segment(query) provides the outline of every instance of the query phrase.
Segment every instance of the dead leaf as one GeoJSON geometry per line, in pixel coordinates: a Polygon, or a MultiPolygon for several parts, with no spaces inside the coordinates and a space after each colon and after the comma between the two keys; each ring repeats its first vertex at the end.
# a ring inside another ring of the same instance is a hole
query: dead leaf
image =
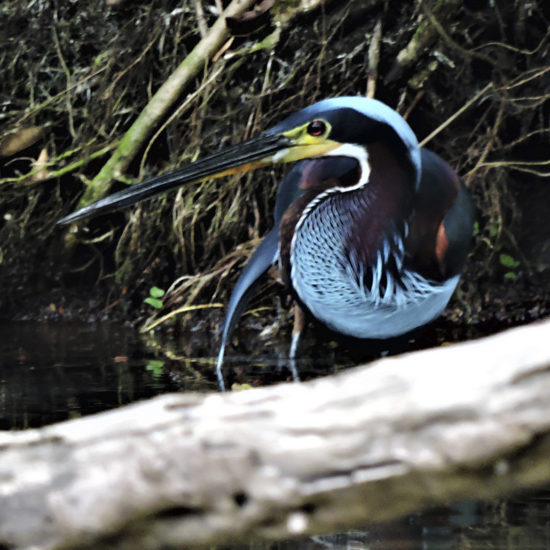
{"type": "Polygon", "coordinates": [[[31,126],[29,127],[23,127],[18,129],[0,141],[0,157],[6,157],[11,156],[35,144],[45,133],[45,127],[41,126],[31,126]]]}
{"type": "Polygon", "coordinates": [[[47,167],[49,159],[49,156],[46,148],[42,148],[38,158],[33,163],[33,168],[38,170],[32,174],[32,181],[35,182],[41,181],[45,179],[49,176],[49,171],[47,167]]]}

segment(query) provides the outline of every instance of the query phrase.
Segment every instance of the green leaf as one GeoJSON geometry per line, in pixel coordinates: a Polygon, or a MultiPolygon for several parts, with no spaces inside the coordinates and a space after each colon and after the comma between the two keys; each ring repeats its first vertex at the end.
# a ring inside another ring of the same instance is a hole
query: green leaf
{"type": "Polygon", "coordinates": [[[474,222],[473,231],[473,236],[477,236],[479,233],[479,225],[478,221],[476,221],[474,222]]]}
{"type": "Polygon", "coordinates": [[[240,384],[234,383],[231,388],[232,391],[243,391],[247,390],[252,389],[252,386],[250,384],[246,383],[240,384]]]}
{"type": "Polygon", "coordinates": [[[146,370],[152,372],[154,378],[159,378],[163,373],[164,361],[158,360],[150,360],[146,366],[146,370]]]}
{"type": "Polygon", "coordinates": [[[518,276],[517,275],[515,272],[509,271],[510,272],[506,272],[504,276],[505,279],[514,280],[516,280],[518,276]]]}
{"type": "Polygon", "coordinates": [[[162,300],[157,299],[150,296],[144,299],[144,302],[153,307],[157,309],[161,309],[163,307],[163,303],[162,300]]]}
{"type": "Polygon", "coordinates": [[[161,298],[164,296],[165,292],[164,290],[158,287],[154,286],[150,288],[150,296],[152,296],[154,298],[161,298]]]}
{"type": "Polygon", "coordinates": [[[520,264],[521,263],[511,256],[507,254],[500,254],[499,258],[500,262],[504,267],[511,268],[517,268],[520,264]]]}

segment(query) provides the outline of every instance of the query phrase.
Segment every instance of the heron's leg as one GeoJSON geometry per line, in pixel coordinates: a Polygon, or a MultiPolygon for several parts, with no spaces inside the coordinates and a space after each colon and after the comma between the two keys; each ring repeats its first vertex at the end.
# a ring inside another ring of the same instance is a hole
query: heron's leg
{"type": "Polygon", "coordinates": [[[294,381],[300,381],[299,373],[297,368],[296,361],[300,343],[301,336],[305,327],[306,319],[304,311],[296,304],[294,308],[294,322],[291,345],[289,355],[289,367],[294,381]]]}
{"type": "Polygon", "coordinates": [[[225,341],[222,341],[217,359],[216,370],[219,388],[223,393],[225,390],[225,383],[223,375],[222,368],[225,351],[225,341]]]}

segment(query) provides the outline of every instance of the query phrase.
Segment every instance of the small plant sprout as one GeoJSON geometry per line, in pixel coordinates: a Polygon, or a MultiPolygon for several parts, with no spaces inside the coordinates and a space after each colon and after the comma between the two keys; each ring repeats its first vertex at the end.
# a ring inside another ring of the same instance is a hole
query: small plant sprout
{"type": "Polygon", "coordinates": [[[144,299],[144,302],[156,309],[161,309],[163,306],[163,302],[161,298],[165,295],[165,291],[159,287],[153,286],[150,290],[148,297],[144,299]]]}
{"type": "Polygon", "coordinates": [[[520,266],[520,262],[508,254],[501,253],[499,257],[500,262],[503,267],[510,269],[503,275],[507,279],[513,280],[517,279],[517,273],[515,270],[520,266]]]}

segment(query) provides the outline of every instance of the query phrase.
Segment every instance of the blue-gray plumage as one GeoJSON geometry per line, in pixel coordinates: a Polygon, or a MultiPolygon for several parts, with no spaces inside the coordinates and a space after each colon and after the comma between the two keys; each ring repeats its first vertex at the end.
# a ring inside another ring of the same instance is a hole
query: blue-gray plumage
{"type": "Polygon", "coordinates": [[[302,310],[338,334],[365,339],[391,339],[426,324],[441,314],[456,287],[469,250],[473,226],[473,207],[466,189],[452,168],[434,153],[420,148],[412,130],[399,114],[382,102],[361,97],[340,97],[321,101],[293,114],[256,138],[105,198],[60,220],[64,224],[143,200],[182,184],[231,174],[274,163],[299,162],[279,186],[274,218],[274,226],[251,257],[236,284],[229,302],[223,327],[217,369],[220,386],[225,388],[221,368],[226,346],[236,322],[243,311],[260,278],[273,263],[278,263],[284,280],[302,310]]]}
{"type": "Polygon", "coordinates": [[[259,281],[269,268],[277,262],[279,251],[279,225],[283,215],[289,206],[305,192],[299,188],[299,183],[302,177],[305,162],[301,161],[293,167],[278,188],[274,214],[274,226],[267,234],[252,255],[243,269],[233,289],[226,311],[224,321],[221,328],[221,340],[217,365],[217,372],[220,385],[224,388],[224,383],[221,369],[227,343],[233,331],[234,327],[244,310],[259,281]]]}

